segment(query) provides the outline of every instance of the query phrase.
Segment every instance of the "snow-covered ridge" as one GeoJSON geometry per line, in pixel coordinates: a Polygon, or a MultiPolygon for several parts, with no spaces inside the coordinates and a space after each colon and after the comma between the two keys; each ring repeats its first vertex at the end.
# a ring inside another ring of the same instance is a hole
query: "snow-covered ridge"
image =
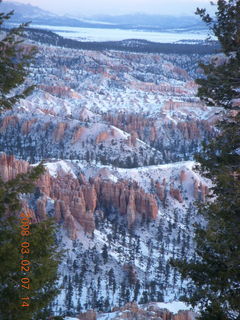
{"type": "MultiPolygon", "coordinates": [[[[110,51],[86,51],[40,46],[36,64],[32,65],[28,83],[36,82],[37,88],[31,96],[21,101],[16,108],[1,115],[0,124],[0,141],[1,149],[33,163],[46,159],[45,165],[48,170],[39,183],[39,191],[32,200],[25,199],[37,220],[48,216],[54,216],[59,224],[58,240],[62,247],[68,249],[66,256],[60,267],[61,276],[60,283],[62,290],[53,307],[56,314],[74,315],[92,309],[107,312],[117,306],[121,308],[129,301],[135,301],[142,305],[152,301],[175,302],[183,292],[184,284],[176,270],[171,269],[169,259],[173,257],[189,258],[194,248],[193,235],[193,225],[197,220],[195,200],[205,201],[211,184],[194,170],[193,154],[200,149],[202,139],[206,141],[215,134],[214,123],[217,117],[211,109],[201,104],[195,96],[197,88],[192,79],[199,74],[196,56],[147,54],[110,51]]],[[[13,165],[11,170],[3,171],[9,176],[16,171],[13,165]]],[[[28,165],[25,161],[22,167],[27,169],[28,165]]]]}
{"type": "Polygon", "coordinates": [[[198,73],[196,56],[130,53],[107,51],[103,52],[78,50],[45,46],[40,46],[36,65],[32,65],[29,83],[36,82],[38,87],[32,95],[26,99],[21,101],[14,111],[2,115],[0,144],[7,147],[5,151],[14,153],[32,162],[38,161],[42,158],[58,158],[88,160],[94,160],[107,164],[124,167],[134,167],[186,160],[191,160],[194,154],[200,150],[202,139],[207,140],[215,134],[214,125],[216,118],[215,111],[202,105],[195,96],[197,88],[193,81],[193,77],[198,73]],[[19,135],[19,142],[17,146],[11,137],[15,134],[19,135]]]}

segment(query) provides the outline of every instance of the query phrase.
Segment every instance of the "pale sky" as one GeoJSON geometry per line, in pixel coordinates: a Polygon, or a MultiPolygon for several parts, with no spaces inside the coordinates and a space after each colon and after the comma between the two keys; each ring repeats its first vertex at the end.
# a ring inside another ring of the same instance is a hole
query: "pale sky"
{"type": "Polygon", "coordinates": [[[35,5],[41,8],[61,15],[68,14],[76,16],[87,16],[101,14],[112,14],[116,15],[131,13],[165,14],[184,15],[194,14],[196,7],[209,8],[210,0],[15,0],[18,2],[35,5]]]}

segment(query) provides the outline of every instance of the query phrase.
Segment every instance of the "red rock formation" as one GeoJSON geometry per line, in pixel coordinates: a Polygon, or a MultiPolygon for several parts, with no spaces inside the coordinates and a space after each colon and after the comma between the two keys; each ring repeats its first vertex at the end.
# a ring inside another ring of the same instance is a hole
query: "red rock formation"
{"type": "Polygon", "coordinates": [[[179,178],[181,185],[185,180],[186,182],[187,176],[186,171],[185,170],[181,170],[180,176],[179,178]]]}
{"type": "MultiPolygon", "coordinates": [[[[109,172],[105,170],[105,174],[101,175],[88,183],[83,174],[80,175],[80,179],[76,179],[70,174],[59,171],[58,176],[54,177],[47,172],[40,177],[37,184],[42,195],[37,201],[36,206],[36,214],[34,214],[34,220],[40,220],[45,219],[47,215],[46,209],[48,197],[54,200],[55,218],[59,223],[64,223],[71,237],[75,238],[78,224],[82,226],[85,232],[92,233],[95,228],[94,212],[95,212],[97,205],[102,206],[113,207],[118,210],[121,215],[125,215],[130,228],[140,216],[151,219],[156,219],[158,211],[157,201],[153,195],[147,193],[135,183],[130,183],[127,181],[120,181],[116,183],[108,179],[109,172]]],[[[0,172],[4,181],[14,178],[17,174],[29,171],[29,164],[25,161],[16,160],[13,156],[7,156],[3,153],[0,157],[0,172]]]]}
{"type": "Polygon", "coordinates": [[[72,143],[75,143],[81,139],[81,138],[87,130],[87,129],[83,127],[80,127],[76,128],[72,138],[72,143]]]}
{"type": "Polygon", "coordinates": [[[130,320],[134,319],[143,320],[149,319],[154,320],[195,320],[196,314],[191,311],[180,311],[176,314],[175,315],[171,312],[166,309],[163,309],[159,308],[157,304],[144,305],[144,307],[138,306],[135,302],[131,302],[122,307],[116,307],[112,309],[112,312],[116,313],[116,315],[110,313],[111,319],[121,320],[122,319],[130,320]]]}
{"type": "Polygon", "coordinates": [[[159,181],[157,181],[155,185],[156,189],[156,192],[158,196],[161,201],[164,201],[165,195],[165,185],[161,185],[159,181]]]}
{"type": "Polygon", "coordinates": [[[25,121],[22,125],[21,129],[21,133],[25,135],[28,134],[29,134],[30,131],[33,124],[36,123],[37,120],[36,119],[32,119],[32,120],[25,121]]]}
{"type": "Polygon", "coordinates": [[[22,209],[21,207],[21,212],[24,212],[30,219],[31,223],[37,223],[39,221],[36,216],[35,212],[30,208],[29,207],[27,202],[23,200],[21,201],[22,209]]]}
{"type": "Polygon", "coordinates": [[[173,184],[171,184],[170,187],[170,194],[172,197],[173,198],[177,200],[181,203],[183,202],[183,198],[181,193],[179,189],[174,188],[173,184]]]}
{"type": "Polygon", "coordinates": [[[135,196],[133,188],[132,190],[131,188],[128,201],[127,210],[127,216],[128,226],[132,226],[134,223],[136,219],[136,211],[135,196]]]}
{"type": "MultiPolygon", "coordinates": [[[[35,222],[46,218],[47,214],[46,210],[47,198],[48,197],[52,198],[55,202],[55,217],[58,222],[64,222],[72,238],[76,237],[76,222],[78,222],[83,228],[85,232],[93,232],[95,225],[93,214],[96,208],[97,196],[93,185],[80,184],[78,180],[67,174],[54,178],[47,172],[41,176],[37,183],[38,186],[43,195],[36,201],[36,214],[30,209],[28,207],[27,203],[23,202],[23,206],[24,210],[30,210],[33,218],[35,222]]],[[[17,174],[22,173],[26,173],[29,169],[29,162],[16,160],[13,156],[8,156],[3,153],[0,156],[0,174],[4,182],[16,177],[17,174]]]]}
{"type": "Polygon", "coordinates": [[[198,200],[198,189],[199,183],[196,179],[194,182],[193,193],[195,199],[198,200]]]}
{"type": "Polygon", "coordinates": [[[0,133],[1,133],[5,132],[9,125],[10,126],[16,126],[19,121],[18,117],[16,116],[6,116],[1,122],[0,129],[0,133]]]}
{"type": "MultiPolygon", "coordinates": [[[[170,100],[165,102],[165,104],[161,110],[163,112],[161,116],[161,123],[157,120],[137,114],[132,114],[120,112],[116,114],[107,113],[103,116],[106,121],[119,128],[131,134],[134,132],[138,135],[136,137],[152,145],[161,142],[164,137],[164,132],[167,132],[167,139],[169,139],[176,134],[181,136],[185,139],[189,141],[194,140],[200,143],[201,137],[206,135],[209,136],[213,135],[213,129],[214,119],[202,120],[198,120],[180,121],[178,120],[177,124],[169,120],[169,118],[164,116],[167,109],[173,110],[181,108],[186,109],[190,107],[198,108],[204,108],[200,103],[195,103],[174,101],[170,99],[170,100]]],[[[128,139],[128,145],[131,146],[131,136],[128,139]]]]}
{"type": "Polygon", "coordinates": [[[54,133],[54,137],[56,141],[57,142],[58,142],[63,138],[65,131],[67,127],[67,123],[65,123],[59,122],[57,125],[57,126],[54,133]]]}
{"type": "Polygon", "coordinates": [[[55,200],[55,214],[57,221],[65,221],[66,218],[68,218],[67,225],[72,225],[73,219],[83,227],[84,231],[89,233],[93,232],[95,227],[94,216],[93,216],[96,206],[96,194],[93,186],[80,185],[80,182],[69,174],[65,174],[56,178],[50,176],[50,182],[48,191],[45,183],[44,185],[44,180],[47,180],[48,184],[49,182],[48,178],[44,177],[38,183],[41,191],[46,193],[49,197],[55,200]],[[70,220],[69,216],[73,216],[70,220]]]}
{"type": "Polygon", "coordinates": [[[37,207],[36,211],[37,215],[40,220],[44,220],[47,216],[46,206],[47,200],[46,196],[42,196],[44,197],[40,197],[37,201],[36,206],[37,207]]]}
{"type": "Polygon", "coordinates": [[[202,184],[204,183],[197,181],[199,180],[195,180],[194,183],[193,191],[194,197],[196,200],[200,200],[204,202],[206,201],[206,197],[209,193],[209,190],[207,186],[205,185],[202,184]]]}
{"type": "Polygon", "coordinates": [[[206,197],[209,193],[209,190],[207,186],[203,185],[203,184],[201,181],[199,188],[200,188],[201,196],[201,201],[205,202],[206,201],[206,197]]]}
{"type": "Polygon", "coordinates": [[[86,204],[86,210],[88,210],[94,212],[96,208],[97,204],[97,196],[96,191],[93,185],[83,185],[82,188],[83,193],[86,204]]]}
{"type": "Polygon", "coordinates": [[[69,211],[67,213],[67,209],[65,205],[64,201],[60,200],[55,200],[54,206],[55,214],[56,221],[60,223],[60,222],[64,221],[64,218],[68,215],[69,211]]]}
{"type": "Polygon", "coordinates": [[[96,138],[96,144],[98,144],[105,141],[111,137],[111,133],[109,132],[101,132],[96,138]]]}
{"type": "Polygon", "coordinates": [[[80,99],[81,97],[77,92],[70,88],[65,86],[52,86],[40,85],[39,87],[43,90],[53,95],[64,98],[64,97],[71,98],[80,99]]]}
{"type": "Polygon", "coordinates": [[[70,239],[76,240],[77,238],[77,230],[75,221],[73,217],[69,214],[67,214],[65,218],[64,225],[68,232],[68,235],[70,239]]]}
{"type": "Polygon", "coordinates": [[[150,194],[145,193],[145,191],[137,185],[134,186],[130,185],[128,181],[120,181],[116,183],[109,181],[101,181],[99,178],[94,181],[95,188],[97,193],[99,203],[108,206],[112,206],[116,208],[122,215],[127,215],[128,224],[129,228],[136,220],[138,216],[152,219],[156,219],[158,211],[158,207],[157,202],[154,196],[150,194]]]}
{"type": "Polygon", "coordinates": [[[81,172],[78,177],[78,179],[80,183],[81,184],[86,185],[87,183],[86,177],[85,177],[81,172]]]}
{"type": "Polygon", "coordinates": [[[173,320],[195,320],[196,314],[194,312],[190,311],[179,311],[178,314],[173,316],[173,320]]]}
{"type": "Polygon", "coordinates": [[[152,142],[154,142],[157,138],[157,131],[155,126],[154,125],[151,127],[150,140],[152,142]]]}
{"type": "Polygon", "coordinates": [[[127,274],[128,280],[130,284],[130,285],[135,284],[136,284],[137,280],[138,280],[137,275],[136,269],[134,265],[130,264],[125,264],[123,265],[123,269],[127,274]]]}
{"type": "Polygon", "coordinates": [[[1,153],[0,156],[0,173],[1,177],[3,180],[5,182],[9,180],[14,179],[18,174],[22,173],[26,173],[29,169],[29,163],[25,161],[20,161],[15,159],[14,156],[8,156],[4,153],[1,153]]]}
{"type": "Polygon", "coordinates": [[[89,310],[91,311],[88,311],[84,313],[79,314],[78,317],[79,320],[97,320],[97,315],[95,311],[89,310]]]}
{"type": "Polygon", "coordinates": [[[42,175],[41,176],[39,179],[37,184],[42,187],[41,188],[42,193],[49,197],[50,197],[51,189],[51,183],[52,179],[51,175],[47,172],[42,175]]]}
{"type": "Polygon", "coordinates": [[[136,147],[138,135],[137,132],[133,131],[132,133],[131,131],[131,137],[130,140],[131,138],[130,142],[131,140],[131,145],[135,147],[136,147]]]}

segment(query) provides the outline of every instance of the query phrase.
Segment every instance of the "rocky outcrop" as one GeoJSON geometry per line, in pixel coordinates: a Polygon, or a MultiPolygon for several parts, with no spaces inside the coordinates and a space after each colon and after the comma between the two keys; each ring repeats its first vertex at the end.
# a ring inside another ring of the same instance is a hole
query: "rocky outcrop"
{"type": "Polygon", "coordinates": [[[193,190],[194,188],[193,194],[194,192],[194,198],[197,200],[205,202],[206,201],[206,197],[207,197],[209,193],[209,189],[207,185],[205,185],[201,182],[200,182],[197,180],[195,180],[194,182],[194,186],[193,190]]]}
{"type": "Polygon", "coordinates": [[[158,211],[158,206],[156,198],[152,195],[147,193],[135,183],[132,184],[127,181],[119,181],[115,183],[111,181],[101,180],[99,178],[95,180],[94,184],[98,197],[99,205],[110,207],[117,209],[121,215],[126,215],[129,227],[133,225],[139,218],[150,219],[156,219],[158,211]]]}
{"type": "Polygon", "coordinates": [[[58,222],[65,222],[65,224],[68,228],[71,235],[75,235],[77,227],[76,224],[78,224],[82,226],[85,232],[92,233],[95,227],[94,216],[94,212],[96,208],[96,194],[93,186],[89,185],[83,185],[75,178],[70,174],[63,174],[56,177],[51,177],[48,173],[38,181],[38,185],[41,191],[47,195],[55,201],[55,217],[58,222]],[[47,184],[44,183],[45,180],[47,184]]]}
{"type": "MultiPolygon", "coordinates": [[[[155,181],[155,190],[158,197],[163,203],[165,206],[165,202],[167,197],[168,192],[171,197],[181,203],[183,203],[183,198],[182,194],[180,190],[174,186],[174,183],[170,183],[170,190],[168,186],[169,184],[168,182],[167,184],[165,177],[162,182],[161,184],[160,181],[155,181]]],[[[181,171],[180,177],[180,181],[183,181],[183,174],[181,171]]]]}
{"type": "Polygon", "coordinates": [[[45,196],[43,196],[39,198],[36,203],[36,210],[37,216],[38,216],[40,220],[44,220],[47,216],[46,203],[47,205],[47,197],[45,196]]]}
{"type": "Polygon", "coordinates": [[[4,153],[1,153],[0,156],[0,175],[4,182],[16,178],[17,175],[21,173],[26,173],[29,169],[29,163],[25,161],[20,161],[15,159],[14,156],[11,155],[9,156],[4,153]]]}
{"type": "Polygon", "coordinates": [[[85,130],[87,129],[83,127],[79,127],[75,129],[72,139],[72,143],[75,143],[81,139],[81,138],[87,130],[85,130]]]}
{"type": "Polygon", "coordinates": [[[128,226],[132,226],[134,223],[136,219],[136,208],[135,199],[134,190],[132,189],[131,188],[128,201],[127,210],[127,218],[128,226]]]}
{"type": "Polygon", "coordinates": [[[172,197],[173,198],[177,200],[179,200],[177,201],[181,203],[183,202],[183,198],[181,193],[179,189],[174,188],[174,186],[172,183],[170,186],[170,194],[172,197]]]}
{"type": "Polygon", "coordinates": [[[163,179],[162,184],[158,181],[155,182],[156,193],[161,201],[163,202],[165,200],[166,196],[166,179],[163,179]]]}
{"type": "Polygon", "coordinates": [[[137,280],[138,280],[136,268],[133,264],[124,264],[123,266],[123,270],[124,270],[127,276],[128,282],[131,285],[136,284],[137,280]]]}
{"type": "MultiPolygon", "coordinates": [[[[42,195],[37,200],[35,206],[35,212],[31,209],[29,207],[27,203],[23,201],[23,207],[25,211],[31,211],[31,215],[34,221],[39,221],[45,219],[47,216],[47,205],[48,197],[54,200],[55,217],[58,222],[63,222],[69,231],[69,235],[73,238],[76,237],[76,224],[79,223],[83,228],[85,232],[92,233],[95,227],[94,217],[93,215],[96,208],[97,201],[97,197],[94,186],[81,184],[78,180],[67,174],[61,176],[53,177],[47,172],[41,176],[37,183],[37,185],[42,195]]],[[[30,168],[29,163],[25,161],[16,160],[13,156],[8,156],[4,153],[1,153],[0,158],[0,175],[4,182],[15,178],[18,174],[27,172],[30,168]]]]}
{"type": "Polygon", "coordinates": [[[138,135],[136,131],[132,131],[128,139],[128,145],[131,146],[136,147],[137,143],[137,141],[138,135]]]}
{"type": "Polygon", "coordinates": [[[69,98],[80,99],[81,97],[79,94],[72,89],[66,86],[52,86],[40,85],[39,87],[43,90],[53,95],[55,95],[62,98],[69,98]]]}
{"type": "Polygon", "coordinates": [[[104,115],[104,119],[111,124],[125,131],[130,134],[128,141],[129,146],[135,145],[137,138],[141,140],[164,153],[165,162],[173,161],[177,161],[185,159],[195,152],[199,151],[203,139],[207,140],[214,135],[214,119],[209,118],[209,120],[199,120],[188,116],[188,108],[194,108],[200,112],[204,108],[200,103],[194,102],[182,102],[170,100],[164,102],[164,105],[161,109],[161,113],[157,119],[147,115],[126,113],[121,112],[117,113],[108,113],[104,115]],[[186,113],[187,120],[180,120],[177,115],[174,122],[168,115],[169,112],[178,112],[179,109],[180,115],[186,113]]]}
{"type": "MultiPolygon", "coordinates": [[[[11,117],[4,121],[5,117],[1,122],[3,131],[0,137],[0,145],[4,146],[4,150],[7,154],[13,152],[18,157],[29,160],[34,163],[47,158],[67,159],[92,160],[100,161],[106,164],[112,164],[123,167],[128,167],[140,165],[156,164],[162,162],[162,154],[154,150],[141,142],[136,143],[136,133],[130,148],[127,144],[127,134],[116,128],[114,128],[103,122],[98,123],[92,122],[83,123],[78,120],[72,120],[70,116],[62,117],[53,117],[49,115],[43,115],[39,107],[36,112],[30,115],[25,111],[21,112],[16,118],[11,117]],[[12,137],[17,137],[17,140],[12,137]]],[[[76,116],[79,114],[76,110],[76,116]]]]}
{"type": "Polygon", "coordinates": [[[63,123],[61,122],[59,123],[58,123],[56,128],[54,134],[55,141],[59,142],[64,136],[65,131],[67,127],[67,123],[63,123]]]}
{"type": "Polygon", "coordinates": [[[86,312],[85,312],[78,315],[78,319],[81,320],[97,320],[97,313],[95,311],[91,310],[86,312]]]}
{"type": "Polygon", "coordinates": [[[165,309],[160,308],[157,303],[154,303],[146,305],[139,305],[135,302],[131,302],[122,307],[118,308],[113,308],[112,313],[107,314],[114,320],[120,320],[125,319],[130,320],[134,319],[143,320],[194,320],[196,319],[196,314],[191,311],[180,311],[176,314],[175,314],[165,309]]]}
{"type": "Polygon", "coordinates": [[[179,178],[181,185],[185,180],[186,182],[187,176],[186,171],[185,170],[181,170],[180,176],[179,178]]]}
{"type": "Polygon", "coordinates": [[[17,125],[19,121],[17,116],[6,116],[6,118],[5,116],[1,122],[0,127],[0,133],[1,133],[5,132],[8,127],[11,126],[15,126],[17,125]]]}
{"type": "MultiPolygon", "coordinates": [[[[71,227],[74,221],[82,226],[85,232],[92,233],[95,227],[94,214],[97,207],[112,208],[116,209],[121,215],[126,216],[129,227],[133,225],[137,220],[142,218],[147,219],[156,219],[158,211],[157,201],[153,195],[147,193],[136,184],[131,185],[126,181],[121,181],[116,183],[106,179],[106,175],[102,175],[92,180],[88,183],[82,173],[80,179],[75,179],[69,173],[53,178],[48,173],[39,180],[38,185],[41,191],[55,201],[55,217],[58,222],[62,222],[67,219],[67,226],[71,227]],[[70,215],[74,219],[69,219],[70,215]]],[[[41,214],[43,214],[42,201],[39,205],[41,214]]]]}
{"type": "Polygon", "coordinates": [[[37,217],[36,216],[35,211],[33,209],[29,208],[29,206],[26,200],[22,200],[21,202],[22,208],[21,208],[23,213],[24,212],[30,219],[31,223],[37,223],[38,221],[37,217]]]}
{"type": "MultiPolygon", "coordinates": [[[[205,201],[209,191],[207,186],[202,182],[195,179],[194,183],[188,179],[187,170],[181,169],[177,172],[178,181],[164,179],[155,181],[151,180],[152,186],[155,190],[156,196],[147,192],[134,181],[129,181],[121,179],[113,180],[111,172],[108,168],[99,169],[97,174],[88,181],[82,172],[78,173],[78,178],[71,173],[64,171],[61,166],[55,165],[57,169],[51,174],[47,171],[40,177],[37,183],[39,190],[39,195],[35,203],[35,210],[34,219],[37,221],[45,219],[48,214],[48,208],[49,201],[53,201],[54,214],[56,221],[65,225],[71,238],[76,238],[78,229],[91,234],[95,228],[95,221],[94,214],[97,209],[102,209],[105,213],[110,212],[115,212],[125,218],[129,229],[138,221],[156,220],[158,213],[158,201],[160,200],[165,208],[167,204],[166,200],[173,199],[183,204],[183,191],[187,188],[192,185],[193,191],[192,195],[196,200],[205,201]]],[[[3,153],[0,156],[0,171],[2,179],[5,181],[15,178],[17,174],[27,172],[30,167],[28,162],[16,160],[13,156],[8,156],[3,153]]]]}
{"type": "Polygon", "coordinates": [[[194,312],[190,311],[179,311],[181,312],[177,312],[179,313],[173,316],[173,320],[195,320],[196,318],[196,314],[194,312]]]}
{"type": "Polygon", "coordinates": [[[24,135],[29,134],[30,131],[33,124],[36,123],[36,119],[31,119],[33,120],[28,120],[22,124],[21,131],[22,134],[24,135]]]}
{"type": "MultiPolygon", "coordinates": [[[[125,216],[129,227],[131,227],[138,219],[156,219],[158,211],[157,201],[153,195],[147,193],[135,183],[130,183],[127,181],[114,182],[106,179],[108,172],[104,172],[100,170],[100,177],[94,178],[90,184],[81,173],[78,180],[70,174],[59,171],[56,177],[52,176],[47,172],[41,176],[37,183],[41,194],[36,203],[36,220],[44,220],[47,216],[47,206],[48,198],[52,199],[54,203],[55,218],[60,223],[64,223],[68,230],[71,237],[76,237],[77,224],[81,225],[84,231],[91,234],[95,228],[94,213],[98,205],[100,207],[115,208],[121,215],[125,216]]],[[[17,174],[27,172],[30,168],[28,162],[16,160],[13,156],[7,156],[2,152],[0,159],[0,170],[2,178],[5,181],[15,178],[17,174]]]]}
{"type": "Polygon", "coordinates": [[[96,138],[96,144],[98,144],[105,141],[111,137],[111,133],[109,132],[101,132],[96,138]]]}
{"type": "Polygon", "coordinates": [[[137,90],[140,90],[146,92],[156,92],[164,94],[181,95],[186,95],[188,91],[184,88],[170,85],[167,83],[162,83],[158,85],[158,84],[147,82],[141,83],[143,82],[137,82],[133,81],[129,83],[130,88],[137,90]]]}

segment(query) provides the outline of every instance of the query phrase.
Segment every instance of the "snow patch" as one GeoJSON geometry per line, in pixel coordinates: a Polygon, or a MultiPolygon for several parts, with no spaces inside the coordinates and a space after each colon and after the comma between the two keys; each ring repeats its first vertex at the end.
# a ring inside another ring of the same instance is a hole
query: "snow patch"
{"type": "Polygon", "coordinates": [[[45,166],[48,170],[51,176],[56,177],[59,175],[57,174],[65,173],[70,174],[75,178],[77,179],[77,177],[74,172],[71,165],[67,162],[62,160],[60,160],[56,162],[50,162],[45,164],[45,166]]]}

